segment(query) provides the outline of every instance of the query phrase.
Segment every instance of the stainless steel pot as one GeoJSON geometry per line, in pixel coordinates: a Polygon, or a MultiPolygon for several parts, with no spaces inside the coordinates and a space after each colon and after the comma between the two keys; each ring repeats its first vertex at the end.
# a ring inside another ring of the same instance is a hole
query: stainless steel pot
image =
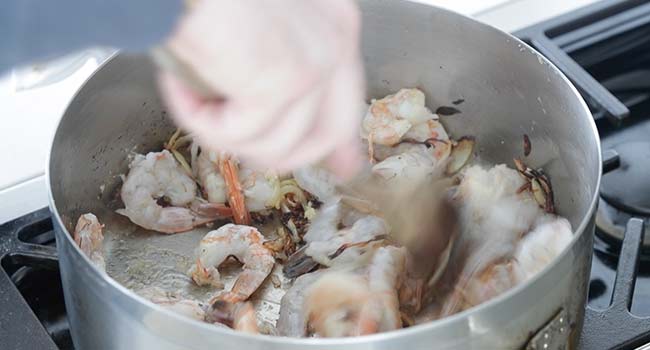
{"type": "Polygon", "coordinates": [[[451,105],[452,101],[465,100],[458,107],[463,113],[442,120],[452,135],[477,135],[479,157],[486,162],[510,162],[513,157],[521,155],[523,133],[528,134],[533,146],[530,164],[544,167],[553,180],[559,212],[570,220],[576,232],[570,248],[535,278],[482,305],[445,319],[389,333],[346,339],[297,339],[243,334],[190,320],[171,313],[143,299],[94,268],[71,239],[72,222],[81,212],[92,211],[111,215],[110,203],[120,183],[115,177],[127,169],[126,154],[135,146],[142,151],[159,148],[171,127],[156,91],[152,65],[146,58],[116,55],[90,78],[73,99],[60,122],[51,150],[49,168],[50,207],[55,218],[56,235],[67,308],[75,345],[81,349],[333,349],[503,349],[524,347],[533,337],[533,342],[549,340],[574,346],[582,324],[591,256],[594,215],[601,171],[600,145],[596,129],[588,108],[569,81],[550,63],[526,45],[509,35],[465,17],[430,6],[397,0],[366,0],[360,2],[364,15],[363,47],[370,97],[378,97],[406,86],[417,86],[425,91],[429,106],[451,105]],[[535,336],[543,328],[551,337],[535,336]],[[553,318],[552,327],[544,329],[553,318]]]}

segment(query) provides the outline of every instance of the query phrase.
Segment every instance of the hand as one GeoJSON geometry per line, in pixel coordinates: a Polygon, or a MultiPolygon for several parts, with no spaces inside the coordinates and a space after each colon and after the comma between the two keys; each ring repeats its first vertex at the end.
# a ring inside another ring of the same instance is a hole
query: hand
{"type": "Polygon", "coordinates": [[[206,0],[198,2],[180,22],[167,44],[169,50],[201,77],[206,84],[224,98],[208,100],[202,98],[169,73],[162,72],[160,78],[162,92],[177,123],[196,136],[204,146],[233,153],[248,162],[282,171],[290,170],[325,158],[326,164],[342,178],[354,174],[361,163],[360,141],[358,129],[362,115],[363,75],[359,49],[360,20],[357,8],[353,0],[206,0]]]}

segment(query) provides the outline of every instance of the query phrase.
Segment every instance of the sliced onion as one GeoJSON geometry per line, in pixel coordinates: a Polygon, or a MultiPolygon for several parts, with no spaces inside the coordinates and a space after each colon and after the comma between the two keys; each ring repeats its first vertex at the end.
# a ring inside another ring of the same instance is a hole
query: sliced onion
{"type": "Polygon", "coordinates": [[[546,195],[539,181],[535,178],[530,180],[531,186],[531,191],[536,201],[540,207],[545,208],[546,208],[546,195]]]}
{"type": "Polygon", "coordinates": [[[449,159],[449,162],[447,166],[446,173],[448,175],[453,175],[459,171],[468,163],[472,156],[475,144],[475,141],[473,137],[466,136],[461,138],[453,145],[449,159]]]}

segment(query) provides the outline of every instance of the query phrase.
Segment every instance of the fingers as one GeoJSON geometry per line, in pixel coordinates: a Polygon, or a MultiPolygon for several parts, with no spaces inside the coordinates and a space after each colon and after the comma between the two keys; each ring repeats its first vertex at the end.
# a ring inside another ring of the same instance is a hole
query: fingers
{"type": "Polygon", "coordinates": [[[361,169],[364,160],[360,149],[361,147],[358,137],[354,137],[348,143],[343,143],[327,158],[326,163],[327,168],[331,170],[335,176],[342,180],[348,180],[355,176],[361,169]]]}
{"type": "Polygon", "coordinates": [[[326,158],[327,167],[341,178],[350,178],[360,167],[363,161],[358,133],[361,114],[363,80],[359,63],[356,58],[340,67],[332,77],[318,86],[308,90],[301,97],[274,111],[266,109],[266,113],[273,114],[273,122],[243,136],[233,132],[233,128],[250,128],[245,122],[238,125],[227,125],[226,120],[230,118],[249,120],[257,113],[264,113],[265,105],[257,105],[251,100],[251,106],[244,106],[231,101],[214,101],[204,100],[194,95],[192,91],[180,81],[166,73],[162,73],[159,81],[162,93],[175,120],[180,126],[196,136],[200,143],[205,147],[235,154],[242,159],[259,167],[272,168],[282,171],[288,171],[326,158]]]}

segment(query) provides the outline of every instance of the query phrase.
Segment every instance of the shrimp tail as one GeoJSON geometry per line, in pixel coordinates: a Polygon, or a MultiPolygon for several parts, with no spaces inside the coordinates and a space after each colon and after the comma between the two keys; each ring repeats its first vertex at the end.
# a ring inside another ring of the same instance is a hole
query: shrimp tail
{"type": "Polygon", "coordinates": [[[307,248],[310,245],[306,245],[298,250],[289,257],[283,267],[283,271],[284,275],[288,278],[294,278],[300,276],[304,274],[312,271],[318,267],[319,263],[317,262],[310,256],[305,253],[307,248]]]}
{"type": "Polygon", "coordinates": [[[250,214],[246,207],[243,191],[238,175],[238,169],[237,165],[233,159],[225,155],[219,162],[220,172],[224,178],[228,192],[228,202],[233,212],[233,219],[236,224],[245,225],[250,225],[251,221],[250,214]]]}
{"type": "Polygon", "coordinates": [[[220,219],[232,217],[233,213],[232,208],[228,207],[223,204],[217,203],[210,203],[206,201],[202,200],[196,200],[191,203],[190,209],[197,214],[203,217],[209,218],[220,219]]]}

